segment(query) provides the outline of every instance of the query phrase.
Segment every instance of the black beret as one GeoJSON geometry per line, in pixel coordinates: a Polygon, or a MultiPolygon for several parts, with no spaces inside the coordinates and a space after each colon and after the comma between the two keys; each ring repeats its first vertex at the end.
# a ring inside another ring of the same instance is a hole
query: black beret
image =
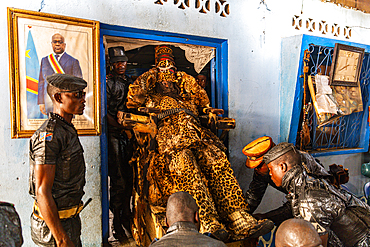
{"type": "Polygon", "coordinates": [[[71,91],[77,91],[82,90],[87,87],[87,82],[81,78],[72,75],[64,74],[54,74],[46,77],[47,82],[51,85],[62,90],[71,91]]]}
{"type": "Polygon", "coordinates": [[[128,57],[126,56],[124,47],[120,46],[116,46],[118,47],[112,47],[108,49],[109,58],[111,63],[120,62],[120,61],[123,62],[128,61],[128,57]]]}
{"type": "Polygon", "coordinates": [[[285,142],[282,142],[275,146],[270,149],[263,157],[263,161],[267,164],[275,160],[286,153],[292,150],[295,150],[295,148],[293,144],[285,142]]]}

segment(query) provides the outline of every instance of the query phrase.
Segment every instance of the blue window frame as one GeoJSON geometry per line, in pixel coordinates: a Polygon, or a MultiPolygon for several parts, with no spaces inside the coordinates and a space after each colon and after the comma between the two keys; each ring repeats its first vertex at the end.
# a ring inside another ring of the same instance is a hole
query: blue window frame
{"type": "Polygon", "coordinates": [[[107,111],[106,104],[106,71],[105,50],[103,42],[104,35],[111,36],[138,39],[158,41],[178,43],[196,45],[207,46],[216,48],[216,57],[211,62],[211,71],[215,71],[211,75],[211,106],[224,109],[225,113],[224,116],[228,116],[228,84],[227,80],[228,76],[228,47],[227,40],[222,39],[210,38],[173,33],[132,28],[105,24],[101,23],[100,26],[100,62],[101,84],[101,101],[102,105],[101,110],[102,121],[101,148],[101,157],[102,201],[102,225],[103,241],[107,242],[109,231],[109,213],[108,190],[108,173],[107,134],[106,115],[107,111]]]}
{"type": "MultiPolygon", "coordinates": [[[[303,83],[303,65],[304,51],[307,49],[311,54],[309,65],[309,75],[315,76],[320,70],[327,70],[332,62],[333,50],[336,42],[338,43],[365,48],[365,54],[360,77],[360,82],[363,105],[363,111],[350,114],[342,117],[337,121],[327,125],[318,131],[317,127],[316,116],[314,112],[308,115],[309,124],[311,135],[310,153],[315,156],[321,156],[341,154],[346,154],[364,152],[368,151],[369,141],[369,124],[368,120],[369,108],[369,97],[370,85],[369,81],[370,75],[370,59],[369,54],[370,50],[370,46],[356,43],[303,35],[301,49],[298,73],[297,77],[295,95],[289,137],[289,142],[295,144],[298,139],[298,134],[302,121],[303,83]]],[[[329,74],[322,71],[323,74],[329,74]]]]}

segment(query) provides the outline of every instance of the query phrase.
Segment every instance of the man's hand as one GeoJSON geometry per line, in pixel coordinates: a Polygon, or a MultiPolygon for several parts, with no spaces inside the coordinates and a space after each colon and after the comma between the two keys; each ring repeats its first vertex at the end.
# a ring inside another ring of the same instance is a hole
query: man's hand
{"type": "Polygon", "coordinates": [[[42,114],[47,115],[46,111],[45,110],[45,105],[44,104],[40,104],[39,107],[42,114]]]}
{"type": "Polygon", "coordinates": [[[68,238],[69,239],[66,239],[62,241],[57,242],[57,246],[60,247],[75,247],[75,246],[72,241],[68,238]]]}
{"type": "Polygon", "coordinates": [[[265,214],[259,213],[255,214],[252,215],[255,219],[260,220],[267,218],[265,214]]]}
{"type": "Polygon", "coordinates": [[[120,125],[122,129],[126,130],[130,130],[134,128],[136,124],[136,122],[128,120],[122,120],[121,122],[120,120],[120,125]]]}
{"type": "MultiPolygon", "coordinates": [[[[119,125],[115,127],[117,127],[126,130],[131,130],[135,126],[136,122],[132,120],[128,119],[125,118],[126,115],[131,115],[121,111],[118,111],[117,114],[117,122],[119,125]]],[[[107,115],[109,115],[108,113],[107,115]]]]}
{"type": "Polygon", "coordinates": [[[152,107],[139,107],[138,110],[138,112],[140,112],[148,114],[153,113],[158,114],[162,111],[158,108],[152,107]]]}
{"type": "Polygon", "coordinates": [[[212,108],[210,109],[210,113],[211,113],[215,114],[220,115],[224,114],[224,110],[223,109],[212,108]]]}
{"type": "Polygon", "coordinates": [[[206,107],[208,108],[204,108],[203,111],[206,114],[210,114],[210,113],[212,114],[221,115],[225,112],[224,111],[223,109],[219,109],[210,107],[206,107]]]}

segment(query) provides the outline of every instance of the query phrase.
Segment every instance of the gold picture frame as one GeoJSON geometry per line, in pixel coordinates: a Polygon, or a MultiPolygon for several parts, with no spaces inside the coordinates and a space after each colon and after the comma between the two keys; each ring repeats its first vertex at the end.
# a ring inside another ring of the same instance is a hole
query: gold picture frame
{"type": "Polygon", "coordinates": [[[47,117],[41,109],[50,109],[50,100],[45,92],[45,78],[52,69],[55,74],[56,68],[62,68],[61,73],[66,73],[82,77],[87,81],[88,85],[86,89],[86,105],[84,114],[75,116],[72,121],[77,130],[79,135],[99,135],[101,131],[100,116],[100,96],[99,49],[99,22],[95,21],[12,8],[8,8],[8,31],[10,82],[11,138],[28,138],[37,130],[47,117]],[[65,49],[56,65],[50,65],[54,48],[51,37],[56,34],[63,36],[65,49]]]}

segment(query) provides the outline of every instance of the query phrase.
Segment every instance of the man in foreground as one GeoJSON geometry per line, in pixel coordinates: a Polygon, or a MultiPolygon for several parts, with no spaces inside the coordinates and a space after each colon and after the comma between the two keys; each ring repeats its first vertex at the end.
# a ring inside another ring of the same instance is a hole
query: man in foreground
{"type": "Polygon", "coordinates": [[[153,247],[168,246],[205,246],[220,247],[227,246],[222,242],[199,233],[200,226],[199,215],[199,209],[193,197],[187,192],[180,191],[171,195],[168,200],[166,210],[166,223],[169,227],[165,236],[164,236],[159,240],[149,245],[153,247]]]}
{"type": "Polygon", "coordinates": [[[287,199],[290,203],[294,218],[302,218],[312,223],[319,234],[324,246],[327,246],[328,237],[330,230],[341,240],[344,246],[370,246],[370,240],[370,207],[347,191],[342,189],[338,189],[332,185],[326,180],[321,178],[315,178],[307,174],[301,165],[301,157],[293,145],[288,143],[280,143],[264,155],[263,160],[268,165],[271,178],[275,185],[284,189],[288,192],[287,199]]]}
{"type": "Polygon", "coordinates": [[[288,219],[282,223],[279,227],[276,232],[275,245],[277,247],[322,247],[322,242],[320,237],[311,223],[302,219],[288,219]]]}
{"type": "Polygon", "coordinates": [[[53,102],[53,112],[49,113],[49,118],[44,123],[33,135],[30,140],[30,188],[29,192],[35,200],[33,210],[31,217],[31,233],[32,239],[37,245],[42,246],[74,247],[81,246],[80,233],[81,235],[81,224],[79,213],[83,207],[81,200],[84,193],[83,188],[85,184],[85,163],[83,155],[83,148],[78,138],[77,131],[71,122],[74,115],[82,115],[85,107],[85,92],[83,91],[87,84],[83,79],[71,75],[63,74],[54,74],[46,78],[48,83],[47,90],[48,94],[53,102]]]}

